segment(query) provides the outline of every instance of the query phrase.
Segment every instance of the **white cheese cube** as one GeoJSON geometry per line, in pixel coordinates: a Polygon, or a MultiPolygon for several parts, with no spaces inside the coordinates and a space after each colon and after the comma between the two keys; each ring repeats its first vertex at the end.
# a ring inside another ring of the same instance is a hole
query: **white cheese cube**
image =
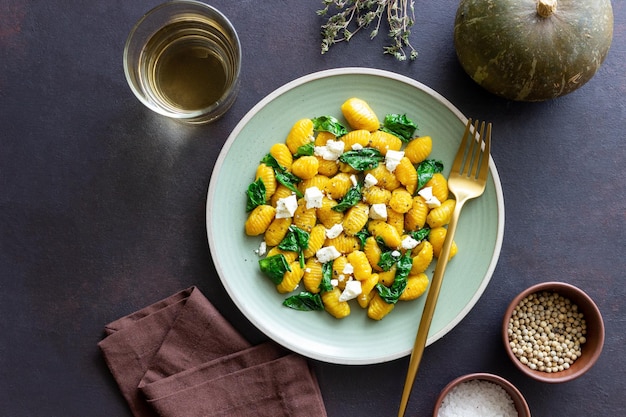
{"type": "Polygon", "coordinates": [[[375,203],[377,204],[372,204],[369,211],[369,218],[373,219],[374,220],[386,220],[387,218],[387,209],[385,204],[383,203],[375,203]]]}
{"type": "Polygon", "coordinates": [[[318,146],[314,147],[314,154],[321,157],[322,159],[327,160],[335,161],[343,154],[344,146],[345,146],[343,141],[328,140],[325,146],[318,146]]]}
{"type": "Polygon", "coordinates": [[[341,256],[341,253],[333,246],[327,246],[329,247],[324,247],[320,249],[316,252],[316,256],[319,262],[323,264],[331,261],[341,256]]]}
{"type": "Polygon", "coordinates": [[[275,218],[289,218],[293,216],[298,206],[297,197],[293,194],[287,197],[282,198],[277,201],[276,209],[276,213],[275,218]]]}
{"type": "Polygon", "coordinates": [[[342,224],[334,224],[330,229],[326,229],[326,237],[330,239],[336,238],[337,237],[342,233],[343,229],[343,228],[342,224]]]}
{"type": "Polygon", "coordinates": [[[407,236],[402,240],[401,245],[402,249],[409,250],[415,248],[420,242],[410,236],[407,236]]]}
{"type": "Polygon", "coordinates": [[[372,174],[368,173],[365,177],[364,182],[364,186],[367,188],[375,185],[379,182],[378,181],[372,174]]]}
{"type": "Polygon", "coordinates": [[[404,156],[404,151],[402,151],[388,150],[385,157],[385,164],[388,171],[393,172],[394,172],[396,168],[399,164],[401,160],[404,156]]]}
{"type": "Polygon", "coordinates": [[[318,187],[314,186],[306,189],[304,197],[306,202],[306,209],[317,208],[322,207],[323,193],[318,187]]]}
{"type": "Polygon", "coordinates": [[[351,280],[347,282],[344,290],[340,296],[338,301],[347,301],[355,298],[362,293],[361,282],[357,280],[351,280]]]}
{"type": "Polygon", "coordinates": [[[422,196],[424,199],[428,207],[432,209],[438,207],[442,204],[441,203],[432,193],[432,187],[425,187],[418,191],[418,195],[422,196]]]}

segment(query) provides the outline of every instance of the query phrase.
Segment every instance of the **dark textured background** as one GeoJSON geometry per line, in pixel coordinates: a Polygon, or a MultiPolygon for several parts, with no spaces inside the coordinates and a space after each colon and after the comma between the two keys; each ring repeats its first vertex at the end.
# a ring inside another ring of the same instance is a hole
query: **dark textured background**
{"type": "MultiPolygon", "coordinates": [[[[570,95],[544,103],[515,103],[496,98],[477,87],[461,70],[451,41],[456,1],[416,1],[417,20],[411,39],[420,53],[418,61],[401,63],[381,53],[386,40],[384,31],[372,41],[362,32],[349,44],[335,45],[327,55],[319,54],[320,1],[250,0],[212,0],[237,27],[244,50],[241,94],[231,111],[215,124],[199,127],[182,126],[151,113],[133,97],[121,70],[124,40],[134,22],[158,1],[0,0],[0,345],[0,416],[130,416],[96,346],[105,323],[196,283],[225,316],[253,343],[265,339],[233,305],[220,283],[209,256],[205,228],[205,198],[213,164],[231,129],[254,104],[280,85],[314,71],[345,66],[376,67],[409,76],[437,90],[468,116],[494,122],[493,157],[498,167],[505,195],[506,227],[501,256],[492,280],[478,304],[454,330],[427,349],[409,406],[409,416],[429,416],[437,393],[452,379],[467,372],[493,372],[512,380],[526,396],[535,417],[626,416],[625,336],[626,204],[625,180],[626,84],[626,6],[624,0],[614,0],[615,26],[613,47],[600,71],[587,85],[570,95]],[[499,337],[500,318],[511,297],[532,283],[561,279],[583,288],[597,301],[606,321],[606,344],[597,365],[583,378],[561,385],[544,385],[523,377],[506,358],[499,337]]],[[[330,417],[395,416],[409,359],[369,366],[342,366],[313,362],[330,417]]]]}

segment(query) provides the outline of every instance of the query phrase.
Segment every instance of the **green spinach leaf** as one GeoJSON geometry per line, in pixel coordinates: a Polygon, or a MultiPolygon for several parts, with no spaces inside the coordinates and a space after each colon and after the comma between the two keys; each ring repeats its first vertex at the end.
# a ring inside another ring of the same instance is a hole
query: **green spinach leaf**
{"type": "Polygon", "coordinates": [[[320,292],[325,292],[332,291],[333,287],[331,282],[332,278],[332,262],[327,262],[322,265],[322,279],[319,286],[320,292]]]}
{"type": "Polygon", "coordinates": [[[376,168],[384,158],[380,151],[375,148],[366,147],[358,150],[350,150],[343,153],[339,158],[340,161],[349,165],[353,168],[359,171],[363,171],[376,168]]]}
{"type": "Polygon", "coordinates": [[[331,116],[321,116],[312,119],[314,126],[314,131],[325,131],[329,132],[333,134],[338,138],[346,134],[347,130],[337,119],[331,116]]]}
{"type": "Polygon", "coordinates": [[[383,252],[380,257],[379,261],[377,265],[384,271],[388,271],[392,269],[392,268],[397,262],[400,257],[400,252],[393,250],[388,250],[390,251],[383,252]]]}
{"type": "Polygon", "coordinates": [[[251,211],[257,206],[265,204],[266,200],[266,189],[264,184],[261,178],[260,178],[249,185],[247,191],[246,190],[247,198],[246,211],[251,211]]]}
{"type": "Polygon", "coordinates": [[[292,271],[284,255],[283,254],[279,254],[260,259],[259,262],[260,270],[267,276],[270,278],[275,285],[279,285],[282,282],[285,272],[292,271]]]}
{"type": "Polygon", "coordinates": [[[418,184],[416,189],[419,191],[433,176],[436,173],[442,172],[443,168],[443,163],[438,160],[428,159],[423,161],[417,166],[418,180],[418,184]]]}
{"type": "Polygon", "coordinates": [[[310,234],[304,230],[296,226],[290,225],[287,234],[279,244],[277,248],[287,251],[299,252],[299,256],[300,266],[304,269],[304,252],[308,247],[310,236],[310,234]]]}
{"type": "Polygon", "coordinates": [[[320,295],[304,291],[296,295],[291,296],[287,298],[283,301],[283,305],[290,308],[300,311],[310,311],[323,310],[324,306],[320,295]]]}
{"type": "Polygon", "coordinates": [[[366,240],[371,235],[365,226],[364,228],[359,231],[355,235],[359,240],[360,244],[360,248],[362,251],[365,246],[366,240]]]}
{"type": "Polygon", "coordinates": [[[302,156],[311,156],[314,154],[314,150],[315,146],[314,142],[310,142],[306,144],[299,147],[294,155],[294,158],[298,158],[302,156]]]}
{"type": "Polygon", "coordinates": [[[278,182],[282,184],[295,193],[298,198],[302,198],[304,195],[298,189],[296,185],[302,180],[294,175],[281,165],[278,162],[271,154],[266,154],[261,162],[273,168],[275,173],[276,179],[278,182]]]}
{"type": "Polygon", "coordinates": [[[375,238],[375,239],[381,251],[381,255],[378,263],[376,264],[385,271],[389,271],[397,262],[400,256],[399,252],[394,249],[388,247],[384,242],[383,238],[379,236],[375,238]],[[395,256],[394,253],[398,253],[395,256]]]}
{"type": "Polygon", "coordinates": [[[395,135],[400,138],[404,142],[409,142],[413,137],[414,133],[417,128],[417,124],[408,118],[407,118],[405,114],[401,115],[397,114],[386,114],[381,131],[382,130],[395,135]]]}
{"type": "Polygon", "coordinates": [[[430,228],[426,227],[416,231],[411,231],[410,236],[418,242],[427,239],[428,236],[430,232],[430,228]]]}
{"type": "Polygon", "coordinates": [[[389,304],[395,304],[406,287],[407,283],[407,279],[412,267],[411,251],[406,251],[405,254],[400,257],[397,262],[397,268],[393,284],[389,288],[380,283],[375,286],[379,294],[384,301],[389,304]]]}
{"type": "Polygon", "coordinates": [[[362,186],[359,182],[358,184],[350,188],[344,196],[337,205],[333,206],[332,209],[339,212],[343,212],[355,205],[361,200],[362,196],[362,186]]]}

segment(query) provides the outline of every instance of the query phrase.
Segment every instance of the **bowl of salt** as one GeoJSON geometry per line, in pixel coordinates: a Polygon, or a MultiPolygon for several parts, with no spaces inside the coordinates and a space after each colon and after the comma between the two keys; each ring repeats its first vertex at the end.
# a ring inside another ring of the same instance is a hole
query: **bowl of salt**
{"type": "Polygon", "coordinates": [[[511,382],[499,376],[487,373],[474,373],[459,377],[449,383],[441,392],[437,399],[433,414],[433,417],[518,417],[531,417],[529,406],[521,393],[511,382]]]}

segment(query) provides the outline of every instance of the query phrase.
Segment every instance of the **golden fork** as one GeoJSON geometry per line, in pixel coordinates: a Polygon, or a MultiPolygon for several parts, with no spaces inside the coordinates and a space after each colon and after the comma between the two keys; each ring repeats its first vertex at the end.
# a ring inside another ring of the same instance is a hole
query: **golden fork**
{"type": "Polygon", "coordinates": [[[469,200],[480,196],[484,193],[489,171],[491,132],[491,123],[487,123],[485,135],[485,122],[476,121],[472,127],[472,120],[469,119],[460,145],[454,160],[448,180],[448,187],[451,193],[455,196],[456,202],[453,214],[447,228],[447,233],[436,266],[426,300],[410,361],[403,391],[398,417],[404,416],[413,384],[425,347],[429,330],[434,313],[458,220],[463,205],[469,200]]]}

